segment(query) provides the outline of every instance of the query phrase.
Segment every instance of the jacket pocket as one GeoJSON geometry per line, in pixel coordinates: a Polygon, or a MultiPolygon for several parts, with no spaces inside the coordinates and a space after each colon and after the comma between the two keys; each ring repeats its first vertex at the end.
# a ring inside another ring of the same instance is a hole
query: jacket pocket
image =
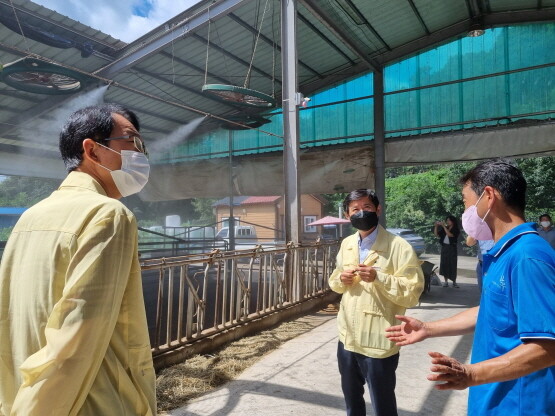
{"type": "Polygon", "coordinates": [[[385,328],[389,326],[387,319],[381,311],[368,307],[361,308],[360,325],[360,345],[364,347],[374,348],[375,349],[388,350],[394,347],[394,344],[385,337],[385,328]]]}

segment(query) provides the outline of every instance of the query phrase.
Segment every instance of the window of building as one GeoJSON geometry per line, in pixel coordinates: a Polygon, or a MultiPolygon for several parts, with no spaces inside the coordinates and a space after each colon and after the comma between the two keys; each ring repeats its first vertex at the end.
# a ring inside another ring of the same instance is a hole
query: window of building
{"type": "MultiPolygon", "coordinates": [[[[222,217],[221,221],[222,225],[222,227],[229,227],[229,217],[222,217]]],[[[234,226],[236,227],[240,225],[240,217],[234,217],[234,226]]]]}
{"type": "Polygon", "coordinates": [[[305,216],[303,217],[304,231],[306,233],[313,233],[317,232],[317,230],[316,226],[309,226],[308,224],[312,223],[312,222],[316,221],[316,216],[311,216],[305,216]]]}

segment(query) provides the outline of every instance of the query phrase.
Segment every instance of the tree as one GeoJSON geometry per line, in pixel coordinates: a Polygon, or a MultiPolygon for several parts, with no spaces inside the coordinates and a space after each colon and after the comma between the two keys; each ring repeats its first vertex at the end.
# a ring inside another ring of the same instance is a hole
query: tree
{"type": "MultiPolygon", "coordinates": [[[[461,196],[461,185],[459,181],[462,176],[476,165],[476,163],[456,163],[454,164],[421,166],[416,169],[414,167],[387,169],[386,176],[386,209],[388,227],[412,228],[426,240],[428,250],[435,250],[438,246],[436,240],[432,233],[433,222],[444,219],[446,215],[451,214],[460,220],[464,209],[461,196]]],[[[538,158],[517,159],[513,161],[522,171],[528,183],[527,198],[527,207],[524,215],[527,221],[535,222],[542,213],[555,214],[555,157],[542,157],[538,158]]]]}
{"type": "Polygon", "coordinates": [[[541,157],[539,158],[518,159],[517,164],[522,171],[527,181],[527,200],[526,219],[529,221],[538,221],[539,216],[545,213],[555,214],[555,201],[553,196],[555,195],[555,157],[541,157]]]}
{"type": "Polygon", "coordinates": [[[324,206],[324,215],[328,215],[337,217],[339,214],[339,208],[342,204],[347,194],[345,193],[337,193],[333,194],[320,194],[327,202],[324,206]]]}
{"type": "Polygon", "coordinates": [[[434,246],[434,239],[429,235],[433,222],[445,216],[445,200],[451,200],[451,190],[446,181],[447,171],[443,169],[437,169],[427,172],[400,176],[386,180],[386,202],[385,209],[388,226],[413,229],[425,239],[428,250],[434,246]]]}
{"type": "Polygon", "coordinates": [[[217,199],[205,198],[197,198],[191,200],[193,208],[199,223],[207,225],[216,223],[216,218],[213,207],[212,208],[213,203],[217,201],[217,199]]]}
{"type": "Polygon", "coordinates": [[[30,207],[48,196],[59,187],[61,180],[53,179],[16,176],[9,176],[0,183],[0,206],[11,207],[30,207]]]}

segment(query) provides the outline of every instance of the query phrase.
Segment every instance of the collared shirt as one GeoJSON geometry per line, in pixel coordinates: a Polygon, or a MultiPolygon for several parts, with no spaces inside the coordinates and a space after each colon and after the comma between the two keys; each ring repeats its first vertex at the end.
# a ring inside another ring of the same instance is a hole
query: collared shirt
{"type": "Polygon", "coordinates": [[[343,294],[337,320],[340,340],[346,350],[358,353],[375,358],[386,358],[397,353],[400,348],[385,337],[385,328],[397,324],[395,315],[403,315],[407,308],[417,304],[425,283],[419,261],[411,245],[404,239],[388,232],[378,224],[376,240],[361,264],[376,266],[377,276],[373,282],[364,282],[358,278],[352,285],[346,286],[340,280],[341,271],[356,267],[360,263],[359,244],[360,240],[358,232],[344,239],[337,256],[336,267],[329,279],[330,288],[335,292],[343,294]]]}
{"type": "Polygon", "coordinates": [[[543,227],[539,226],[538,225],[537,231],[539,235],[549,243],[551,247],[555,249],[555,228],[551,227],[547,229],[543,229],[543,227]]]}
{"type": "Polygon", "coordinates": [[[359,259],[361,264],[366,258],[372,246],[376,240],[378,232],[378,227],[376,227],[369,235],[362,239],[359,231],[359,259]]]}
{"type": "MultiPolygon", "coordinates": [[[[544,240],[538,236],[533,223],[519,225],[508,232],[485,254],[483,262],[484,272],[482,296],[475,331],[472,358],[472,364],[503,355],[527,341],[545,339],[555,342],[555,261],[555,253],[544,240]]],[[[552,414],[555,404],[555,367],[550,367],[513,380],[470,387],[469,402],[469,416],[487,416],[506,415],[531,416],[552,414]]]]}
{"type": "Polygon", "coordinates": [[[478,240],[478,251],[477,256],[480,261],[484,260],[483,259],[483,255],[489,251],[494,245],[494,240],[478,240]]]}
{"type": "Polygon", "coordinates": [[[102,187],[91,176],[73,171],[53,194],[25,212],[14,228],[4,252],[0,271],[0,415],[42,416],[47,415],[108,415],[131,416],[156,414],[155,379],[146,319],[137,246],[137,225],[133,214],[117,200],[107,197],[102,187]]]}

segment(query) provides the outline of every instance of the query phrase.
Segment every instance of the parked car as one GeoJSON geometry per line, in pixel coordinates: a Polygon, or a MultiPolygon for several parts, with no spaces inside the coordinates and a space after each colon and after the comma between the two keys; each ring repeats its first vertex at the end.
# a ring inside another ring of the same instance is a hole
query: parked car
{"type": "MultiPolygon", "coordinates": [[[[285,241],[281,241],[257,238],[256,228],[251,225],[239,225],[235,227],[235,249],[240,250],[252,249],[260,245],[265,249],[269,249],[285,245],[285,241]]],[[[229,246],[229,227],[222,227],[215,237],[215,248],[219,248],[223,249],[229,246]]]]}
{"type": "Polygon", "coordinates": [[[425,250],[425,242],[423,238],[417,234],[412,230],[408,229],[394,228],[389,228],[386,230],[403,238],[408,242],[409,242],[415,251],[417,255],[421,255],[425,250]]]}
{"type": "MultiPolygon", "coordinates": [[[[239,225],[234,227],[235,229],[235,244],[237,249],[241,249],[252,248],[259,244],[257,236],[255,226],[243,226],[239,225]]],[[[224,227],[215,235],[216,243],[216,247],[224,245],[222,244],[217,244],[224,241],[229,245],[229,227],[224,227]]]]}

